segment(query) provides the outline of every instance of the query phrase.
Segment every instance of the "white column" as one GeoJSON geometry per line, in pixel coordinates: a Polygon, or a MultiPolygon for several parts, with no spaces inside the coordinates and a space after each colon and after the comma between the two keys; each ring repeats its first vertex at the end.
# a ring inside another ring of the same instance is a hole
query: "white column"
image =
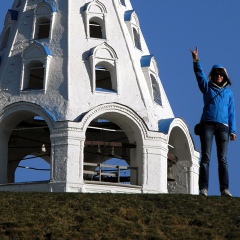
{"type": "Polygon", "coordinates": [[[51,135],[52,147],[52,162],[51,183],[66,183],[66,191],[78,191],[77,187],[83,185],[83,152],[85,136],[83,132],[78,128],[78,123],[73,123],[70,122],[66,123],[59,123],[58,126],[51,135]]]}

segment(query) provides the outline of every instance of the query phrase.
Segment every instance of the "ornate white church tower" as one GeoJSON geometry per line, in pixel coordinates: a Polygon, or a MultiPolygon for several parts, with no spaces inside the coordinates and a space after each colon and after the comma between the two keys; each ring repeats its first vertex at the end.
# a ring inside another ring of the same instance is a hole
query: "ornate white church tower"
{"type": "Polygon", "coordinates": [[[196,150],[188,127],[182,119],[175,118],[159,77],[157,61],[149,51],[141,31],[139,20],[129,0],[15,0],[11,9],[7,12],[3,29],[0,39],[0,177],[0,191],[93,192],[140,193],[181,193],[198,194],[198,164],[199,154],[196,150]],[[15,173],[22,159],[30,156],[33,161],[40,159],[49,163],[49,177],[46,181],[17,183],[15,179],[15,173]]]}

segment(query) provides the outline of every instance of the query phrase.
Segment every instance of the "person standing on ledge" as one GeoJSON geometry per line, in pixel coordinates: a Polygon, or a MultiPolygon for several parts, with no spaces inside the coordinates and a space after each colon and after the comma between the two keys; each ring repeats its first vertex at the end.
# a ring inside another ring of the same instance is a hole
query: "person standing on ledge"
{"type": "Polygon", "coordinates": [[[227,86],[232,84],[227,72],[225,68],[221,65],[214,65],[207,78],[205,75],[198,55],[198,46],[195,50],[190,49],[192,54],[194,71],[198,84],[199,88],[203,95],[204,106],[201,118],[201,129],[200,133],[201,151],[201,155],[199,179],[199,185],[200,195],[208,196],[209,178],[209,166],[210,162],[213,138],[215,135],[216,147],[217,145],[218,168],[220,191],[222,196],[232,196],[229,190],[229,180],[227,158],[227,152],[229,140],[233,141],[236,140],[236,125],[235,114],[234,99],[232,91],[227,86]]]}

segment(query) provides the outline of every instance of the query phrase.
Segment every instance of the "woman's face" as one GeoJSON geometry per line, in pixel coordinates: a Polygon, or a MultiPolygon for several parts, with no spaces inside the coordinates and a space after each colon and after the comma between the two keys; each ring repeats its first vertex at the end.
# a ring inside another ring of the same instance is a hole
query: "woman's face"
{"type": "Polygon", "coordinates": [[[223,81],[224,78],[225,77],[220,74],[216,74],[213,76],[213,80],[216,84],[221,85],[223,81]]]}
{"type": "Polygon", "coordinates": [[[220,86],[223,84],[224,78],[226,75],[225,76],[225,71],[222,69],[214,69],[212,73],[212,74],[211,78],[214,83],[220,86]]]}

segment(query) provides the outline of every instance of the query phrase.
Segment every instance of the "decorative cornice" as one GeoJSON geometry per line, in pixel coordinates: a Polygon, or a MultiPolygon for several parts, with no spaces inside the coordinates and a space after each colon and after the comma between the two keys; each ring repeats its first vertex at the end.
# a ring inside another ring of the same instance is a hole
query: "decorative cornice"
{"type": "Polygon", "coordinates": [[[114,112],[120,114],[131,121],[136,125],[139,130],[141,134],[143,139],[159,140],[163,138],[161,136],[157,137],[156,135],[154,136],[149,136],[152,134],[149,134],[150,132],[147,127],[142,118],[130,108],[120,104],[116,103],[109,103],[111,104],[106,104],[100,105],[86,113],[84,117],[82,118],[81,122],[82,126],[81,127],[83,131],[87,128],[91,121],[97,117],[103,114],[114,112]]]}
{"type": "Polygon", "coordinates": [[[50,116],[48,112],[42,107],[36,104],[31,103],[27,102],[19,102],[6,106],[0,113],[0,123],[10,115],[16,113],[16,112],[27,111],[34,113],[42,117],[46,122],[51,132],[54,127],[54,121],[53,116],[50,116]]]}

